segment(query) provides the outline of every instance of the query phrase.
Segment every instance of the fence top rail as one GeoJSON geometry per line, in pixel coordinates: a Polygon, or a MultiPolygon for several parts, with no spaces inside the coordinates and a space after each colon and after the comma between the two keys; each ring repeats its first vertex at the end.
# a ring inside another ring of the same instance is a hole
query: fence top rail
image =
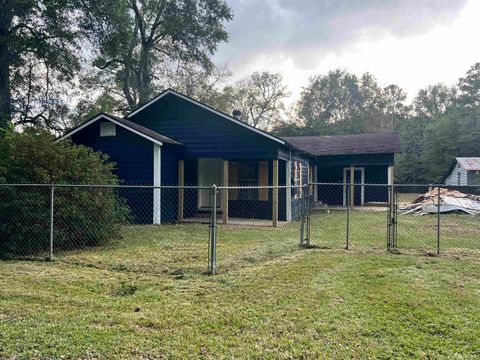
{"type": "Polygon", "coordinates": [[[212,186],[200,186],[186,185],[182,186],[172,185],[163,185],[159,186],[149,185],[127,185],[89,184],[25,184],[27,183],[19,184],[0,184],[0,187],[40,187],[49,188],[53,187],[58,188],[120,188],[153,189],[212,189],[212,186]]]}
{"type": "Polygon", "coordinates": [[[0,187],[44,187],[49,188],[53,187],[58,188],[124,188],[153,189],[209,189],[216,188],[217,190],[228,189],[297,189],[304,188],[310,185],[325,186],[359,186],[382,187],[394,186],[395,187],[430,187],[434,188],[438,187],[453,188],[480,188],[480,185],[458,185],[436,184],[400,184],[396,183],[392,184],[370,183],[355,183],[353,184],[349,182],[311,182],[311,183],[300,185],[274,185],[258,186],[254,185],[250,186],[220,186],[214,185],[208,186],[204,185],[200,186],[196,185],[133,185],[109,184],[49,184],[27,183],[10,183],[0,184],[0,187]]]}
{"type": "Polygon", "coordinates": [[[355,183],[353,184],[349,182],[345,183],[346,182],[314,182],[308,184],[313,185],[321,185],[344,186],[349,186],[353,185],[358,186],[370,186],[375,187],[373,186],[384,187],[390,186],[399,187],[430,187],[434,188],[438,187],[453,188],[480,188],[480,184],[478,185],[458,185],[438,184],[434,183],[430,184],[407,184],[401,183],[403,184],[397,183],[392,184],[384,183],[355,183]]]}

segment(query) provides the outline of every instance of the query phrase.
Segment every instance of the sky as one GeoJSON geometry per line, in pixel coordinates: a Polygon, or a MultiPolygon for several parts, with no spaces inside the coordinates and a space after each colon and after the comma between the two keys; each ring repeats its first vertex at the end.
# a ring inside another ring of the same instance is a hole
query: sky
{"type": "Polygon", "coordinates": [[[480,33],[480,0],[274,0],[226,0],[234,14],[234,19],[226,25],[230,38],[228,43],[221,44],[215,57],[216,64],[227,64],[232,71],[234,80],[256,71],[267,71],[281,73],[292,94],[288,102],[292,103],[298,99],[302,88],[308,84],[308,78],[313,75],[324,74],[333,69],[342,68],[359,75],[370,71],[382,86],[397,84],[407,92],[409,100],[413,99],[418,90],[432,84],[439,83],[454,85],[474,63],[480,61],[480,48],[478,40],[480,33]]]}

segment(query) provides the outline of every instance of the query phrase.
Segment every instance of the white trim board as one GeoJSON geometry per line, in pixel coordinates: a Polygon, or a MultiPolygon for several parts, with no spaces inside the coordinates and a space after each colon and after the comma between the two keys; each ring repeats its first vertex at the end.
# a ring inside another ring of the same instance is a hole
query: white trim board
{"type": "Polygon", "coordinates": [[[104,114],[101,114],[72,130],[55,141],[56,142],[60,141],[68,137],[101,119],[105,119],[134,133],[158,145],[162,146],[163,144],[162,142],[140,132],[127,126],[116,120],[104,114]]]}
{"type": "Polygon", "coordinates": [[[291,178],[292,172],[291,161],[287,161],[285,162],[286,170],[286,187],[285,191],[286,195],[286,221],[291,221],[291,211],[292,197],[291,178]]]}
{"type": "Polygon", "coordinates": [[[168,89],[163,92],[126,116],[126,118],[129,118],[140,112],[165,96],[169,94],[172,94],[176,96],[192,103],[218,115],[228,120],[246,128],[270,139],[278,142],[285,146],[286,142],[267,133],[253,127],[235,118],[223,113],[197,101],[179,93],[171,89],[168,89]]]}
{"type": "MultiPolygon", "coordinates": [[[[347,185],[346,179],[347,177],[347,172],[352,171],[350,170],[357,171],[357,170],[361,172],[361,182],[359,183],[354,183],[353,186],[354,184],[352,191],[354,192],[356,186],[360,186],[361,192],[361,206],[364,206],[365,174],[365,168],[363,167],[344,167],[343,172],[343,206],[346,206],[346,191],[347,186],[350,186],[350,184],[347,185]]],[[[353,173],[354,178],[355,180],[355,177],[353,173]]],[[[352,174],[349,175],[352,176],[352,174]]]]}
{"type": "MultiPolygon", "coordinates": [[[[153,183],[155,187],[161,186],[161,147],[157,144],[153,144],[153,183]]],[[[153,224],[161,224],[161,188],[154,188],[153,205],[153,224]]]]}

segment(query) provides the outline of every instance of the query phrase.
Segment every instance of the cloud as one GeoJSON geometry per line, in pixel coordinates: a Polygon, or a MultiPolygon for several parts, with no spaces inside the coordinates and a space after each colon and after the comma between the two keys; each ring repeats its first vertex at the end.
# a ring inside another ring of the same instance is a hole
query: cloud
{"type": "Polygon", "coordinates": [[[381,40],[386,37],[401,39],[427,32],[435,27],[450,23],[456,18],[468,0],[295,0],[232,0],[227,3],[232,7],[235,18],[226,26],[230,36],[230,43],[221,45],[215,59],[220,63],[226,62],[236,71],[241,72],[249,68],[256,62],[269,63],[288,62],[298,70],[314,69],[320,61],[333,54],[338,56],[355,49],[355,44],[381,40]]]}

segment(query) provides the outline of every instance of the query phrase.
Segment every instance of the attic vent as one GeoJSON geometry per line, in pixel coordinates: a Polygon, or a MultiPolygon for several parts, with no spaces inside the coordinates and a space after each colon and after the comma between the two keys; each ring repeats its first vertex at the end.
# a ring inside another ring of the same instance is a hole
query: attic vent
{"type": "Polygon", "coordinates": [[[101,122],[100,125],[100,137],[107,137],[116,136],[116,126],[114,123],[110,122],[101,122]]]}

